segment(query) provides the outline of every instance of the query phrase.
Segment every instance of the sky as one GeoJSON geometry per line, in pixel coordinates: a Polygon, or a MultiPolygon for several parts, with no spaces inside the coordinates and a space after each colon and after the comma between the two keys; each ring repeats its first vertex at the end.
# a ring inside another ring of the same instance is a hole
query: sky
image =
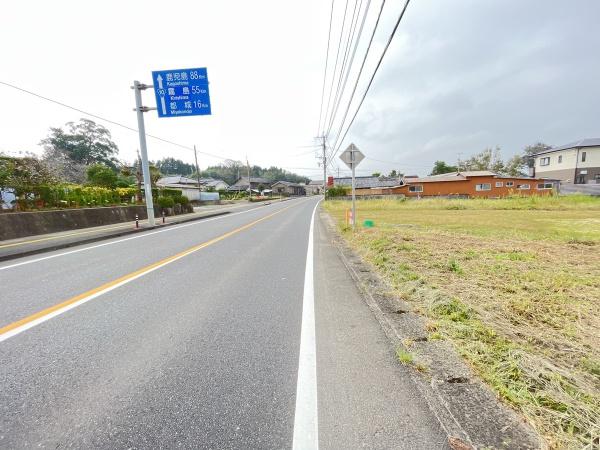
{"type": "MultiPolygon", "coordinates": [[[[327,76],[324,80],[331,2],[327,0],[191,1],[21,1],[4,4],[0,22],[0,82],[9,83],[131,127],[137,128],[132,82],[151,83],[151,71],[203,67],[208,69],[212,111],[210,116],[158,118],[155,110],[145,113],[146,132],[198,150],[201,169],[229,158],[263,166],[274,165],[316,179],[323,175],[316,154],[323,123],[333,122],[327,138],[329,148],[343,150],[352,142],[367,156],[358,169],[359,175],[396,170],[408,174],[427,174],[437,159],[452,163],[497,145],[506,159],[539,140],[553,146],[600,135],[600,27],[600,2],[593,0],[563,2],[556,0],[412,0],[360,110],[345,139],[333,147],[382,1],[376,0],[334,0],[327,76]],[[356,35],[368,4],[364,26],[336,113],[331,119],[350,22],[356,7],[356,35]],[[347,13],[344,34],[340,35],[346,3],[347,13]],[[340,41],[337,71],[333,71],[340,41]]],[[[11,154],[27,151],[42,154],[40,143],[50,128],[81,119],[84,115],[0,84],[0,152],[11,154]]],[[[345,124],[350,120],[404,4],[404,0],[387,0],[345,124]]],[[[132,162],[139,144],[137,133],[94,119],[108,128],[119,147],[119,159],[132,162]]],[[[193,151],[151,139],[147,142],[151,161],[170,156],[193,164],[193,151]]],[[[348,174],[337,154],[328,167],[329,175],[348,174]]],[[[152,91],[144,91],[144,105],[156,107],[152,91]]]]}

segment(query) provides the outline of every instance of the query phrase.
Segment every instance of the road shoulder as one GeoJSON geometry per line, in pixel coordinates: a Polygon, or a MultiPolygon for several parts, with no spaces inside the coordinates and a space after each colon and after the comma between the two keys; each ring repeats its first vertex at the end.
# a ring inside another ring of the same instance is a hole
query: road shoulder
{"type": "Polygon", "coordinates": [[[320,217],[323,213],[318,211],[315,228],[315,296],[317,343],[317,366],[320,449],[365,448],[435,449],[448,448],[446,434],[414,383],[410,374],[411,369],[400,365],[395,358],[394,348],[362,297],[354,281],[345,267],[333,242],[333,236],[320,217]]]}
{"type": "Polygon", "coordinates": [[[543,444],[539,437],[525,421],[512,410],[499,402],[491,390],[481,382],[447,342],[428,340],[425,320],[411,309],[410,305],[400,299],[389,295],[390,290],[383,280],[348,247],[336,231],[334,223],[328,214],[322,211],[320,216],[323,226],[330,235],[332,245],[336,250],[338,257],[370,310],[384,332],[390,346],[417,356],[412,362],[400,366],[408,370],[408,374],[447,434],[453,448],[521,448],[526,449],[541,448],[543,444]]]}

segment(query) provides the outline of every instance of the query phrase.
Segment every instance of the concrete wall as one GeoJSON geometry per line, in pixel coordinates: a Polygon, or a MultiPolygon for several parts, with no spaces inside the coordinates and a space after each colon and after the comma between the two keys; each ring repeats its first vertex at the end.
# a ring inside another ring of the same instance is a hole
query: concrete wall
{"type": "MultiPolygon", "coordinates": [[[[146,206],[137,206],[92,208],[73,209],[46,211],[0,213],[0,240],[4,240],[49,233],[59,232],[90,227],[106,225],[135,220],[136,213],[140,220],[147,219],[146,206]]],[[[160,208],[155,208],[155,216],[160,217],[160,208]]]]}

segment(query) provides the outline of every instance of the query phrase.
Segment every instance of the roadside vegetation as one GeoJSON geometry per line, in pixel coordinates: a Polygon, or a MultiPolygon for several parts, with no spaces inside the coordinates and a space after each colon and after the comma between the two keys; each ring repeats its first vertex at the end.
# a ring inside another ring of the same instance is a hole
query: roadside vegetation
{"type": "Polygon", "coordinates": [[[354,234],[345,226],[344,219],[349,202],[334,200],[325,203],[325,207],[337,221],[344,237],[389,283],[397,295],[412,303],[416,311],[429,318],[430,339],[449,339],[479,376],[507,403],[523,414],[546,439],[552,448],[584,448],[600,437],[600,316],[597,311],[600,306],[600,199],[584,196],[556,197],[449,200],[443,199],[358,201],[357,207],[358,224],[367,219],[374,220],[375,228],[358,227],[354,234]]]}

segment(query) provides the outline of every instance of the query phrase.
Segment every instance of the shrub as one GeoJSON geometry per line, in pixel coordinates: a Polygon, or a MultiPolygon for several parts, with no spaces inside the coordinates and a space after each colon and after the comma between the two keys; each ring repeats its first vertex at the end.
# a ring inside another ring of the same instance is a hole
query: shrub
{"type": "Polygon", "coordinates": [[[328,198],[344,196],[348,195],[349,188],[342,186],[334,186],[328,188],[326,193],[327,197],[328,198]]]}
{"type": "Polygon", "coordinates": [[[179,204],[184,206],[188,204],[189,204],[189,198],[186,196],[182,195],[178,195],[171,198],[174,200],[174,203],[179,204]]]}
{"type": "Polygon", "coordinates": [[[159,196],[156,201],[158,205],[162,208],[171,208],[174,206],[175,202],[173,198],[174,197],[166,196],[159,196]]]}

